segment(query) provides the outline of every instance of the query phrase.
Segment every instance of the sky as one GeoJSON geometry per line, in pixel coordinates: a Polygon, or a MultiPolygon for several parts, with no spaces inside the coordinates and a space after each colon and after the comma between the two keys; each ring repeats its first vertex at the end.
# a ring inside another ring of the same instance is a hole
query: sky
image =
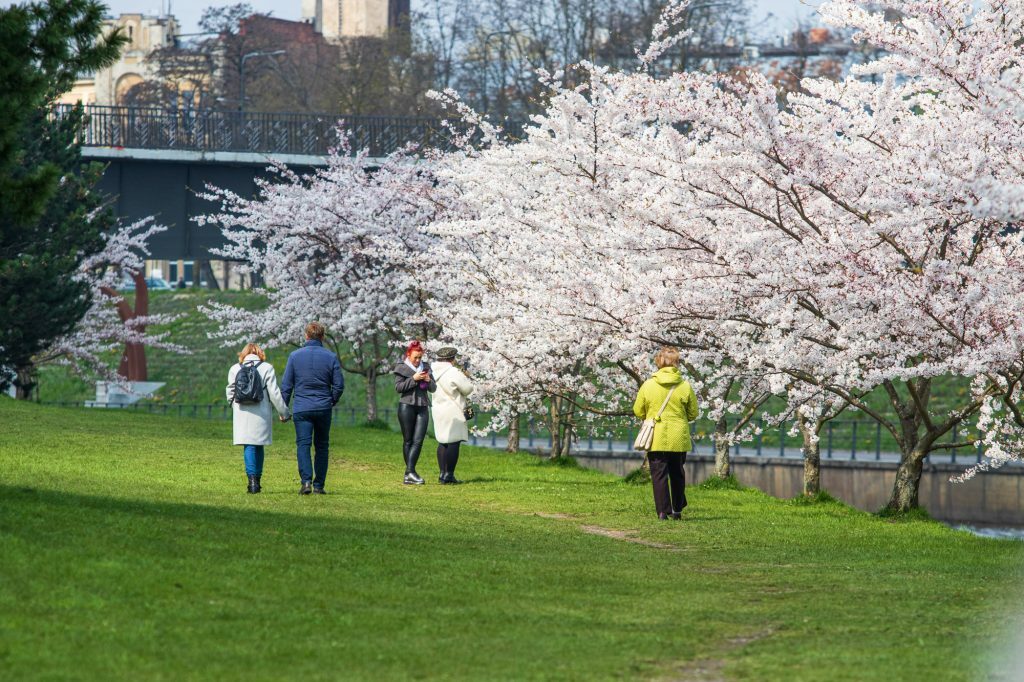
{"type": "MultiPolygon", "coordinates": [[[[178,19],[184,33],[198,31],[198,20],[204,8],[208,6],[235,4],[237,0],[105,0],[112,15],[135,12],[156,15],[169,4],[171,13],[178,19]]],[[[753,7],[752,26],[761,24],[758,34],[768,37],[788,33],[795,25],[798,19],[809,16],[822,0],[750,0],[753,7]],[[765,21],[769,14],[773,15],[765,21]]],[[[247,0],[258,12],[267,12],[284,19],[299,19],[301,12],[301,0],[247,0]]],[[[418,0],[412,0],[413,10],[417,8],[418,0]]],[[[2,4],[8,5],[13,3],[3,0],[2,4]]]]}

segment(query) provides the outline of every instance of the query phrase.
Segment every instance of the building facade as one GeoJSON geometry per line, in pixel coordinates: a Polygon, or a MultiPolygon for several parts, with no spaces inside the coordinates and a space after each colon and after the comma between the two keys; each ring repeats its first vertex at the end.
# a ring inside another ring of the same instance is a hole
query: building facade
{"type": "MultiPolygon", "coordinates": [[[[108,68],[82,76],[71,90],[60,97],[57,102],[64,104],[78,103],[115,106],[128,103],[132,89],[157,78],[159,67],[150,57],[155,51],[171,47],[175,44],[179,29],[176,19],[170,15],[153,16],[140,13],[126,13],[104,21],[110,29],[121,28],[129,41],[117,62],[108,68]]],[[[302,24],[312,24],[314,31],[332,42],[341,42],[348,38],[382,37],[408,20],[411,0],[301,0],[302,24]]],[[[164,84],[188,98],[190,93],[198,93],[205,83],[174,82],[164,84]]],[[[180,69],[178,80],[200,81],[213,76],[198,65],[196,69],[180,69]]],[[[264,17],[276,24],[295,24],[300,22],[264,17]]],[[[258,14],[246,21],[257,20],[258,14]]]]}
{"type": "Polygon", "coordinates": [[[316,31],[327,39],[340,41],[349,38],[382,37],[391,29],[398,27],[403,21],[407,21],[410,11],[410,0],[302,0],[302,20],[313,24],[316,31]]]}
{"type": "Polygon", "coordinates": [[[132,88],[154,78],[158,66],[148,58],[155,50],[172,46],[179,29],[174,16],[152,16],[139,13],[128,13],[108,19],[104,22],[109,31],[119,27],[128,40],[118,61],[109,67],[79,78],[73,89],[59,98],[59,103],[84,103],[110,106],[124,104],[132,88]]]}

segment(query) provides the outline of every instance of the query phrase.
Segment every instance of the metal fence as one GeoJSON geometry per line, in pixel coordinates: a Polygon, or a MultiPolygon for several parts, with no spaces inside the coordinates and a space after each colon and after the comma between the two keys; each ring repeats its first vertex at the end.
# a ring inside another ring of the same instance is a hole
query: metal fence
{"type": "MultiPolygon", "coordinates": [[[[439,119],[426,117],[354,116],[331,114],[308,114],[89,105],[84,107],[85,114],[79,138],[82,145],[87,146],[172,150],[241,152],[324,156],[338,144],[337,128],[350,136],[352,150],[368,150],[372,157],[384,156],[411,143],[424,147],[450,148],[450,135],[439,119]]],[[[55,116],[65,115],[72,110],[72,105],[59,105],[52,110],[55,116]]]]}
{"type": "MultiPolygon", "coordinates": [[[[900,458],[891,435],[875,421],[853,420],[832,420],[826,424],[821,434],[820,451],[822,459],[865,461],[895,461],[900,458]]],[[[637,424],[626,420],[598,420],[575,424],[571,451],[583,453],[603,453],[615,456],[642,456],[632,448],[637,424]]],[[[801,438],[789,435],[790,422],[768,427],[760,421],[761,433],[745,444],[736,444],[730,448],[734,455],[740,456],[793,458],[802,456],[801,438]]],[[[231,419],[231,404],[140,403],[96,409],[121,409],[133,412],[180,417],[222,420],[231,419]]],[[[525,417],[520,424],[520,448],[533,451],[552,447],[552,437],[542,423],[525,417]]],[[[929,461],[969,465],[981,461],[984,455],[982,446],[972,448],[948,449],[931,454],[929,461]]],[[[340,405],[333,408],[333,423],[344,426],[358,426],[366,423],[365,406],[340,405]]],[[[694,427],[695,442],[693,452],[697,454],[713,453],[715,447],[710,423],[698,422],[694,427]]],[[[503,432],[492,431],[483,436],[474,434],[471,429],[470,445],[501,448],[507,445],[507,435],[503,432]]],[[[394,408],[381,408],[377,418],[394,430],[398,429],[394,408]]],[[[478,413],[473,424],[476,431],[485,432],[490,418],[488,413],[478,413]]],[[[64,407],[86,407],[84,402],[47,402],[43,404],[64,407]]],[[[963,434],[954,430],[944,442],[956,442],[963,434]]]]}

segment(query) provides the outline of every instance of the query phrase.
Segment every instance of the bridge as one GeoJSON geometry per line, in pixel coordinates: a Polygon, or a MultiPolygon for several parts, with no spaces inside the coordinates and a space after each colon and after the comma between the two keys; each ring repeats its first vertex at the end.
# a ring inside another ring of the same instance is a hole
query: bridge
{"type": "MultiPolygon", "coordinates": [[[[270,177],[267,168],[271,160],[281,161],[301,174],[326,164],[326,155],[339,143],[336,131],[339,125],[350,137],[352,149],[367,149],[372,157],[382,157],[411,143],[424,147],[446,147],[449,143],[449,133],[436,118],[273,113],[140,107],[116,107],[89,105],[79,136],[83,159],[108,164],[98,188],[113,198],[115,214],[127,222],[151,216],[170,229],[150,240],[154,260],[202,260],[223,243],[218,230],[197,226],[192,218],[218,210],[216,205],[195,195],[209,185],[228,189],[244,197],[255,196],[257,179],[270,177]]],[[[66,114],[68,106],[56,107],[55,116],[66,114]]]]}

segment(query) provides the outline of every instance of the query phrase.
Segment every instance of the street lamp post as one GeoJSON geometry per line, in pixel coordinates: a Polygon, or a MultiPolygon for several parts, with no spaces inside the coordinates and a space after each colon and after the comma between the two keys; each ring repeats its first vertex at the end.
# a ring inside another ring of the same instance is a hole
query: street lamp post
{"type": "Polygon", "coordinates": [[[239,101],[238,108],[240,112],[244,112],[245,98],[245,64],[248,59],[263,56],[273,56],[287,53],[285,49],[272,51],[256,51],[244,54],[241,59],[240,64],[240,74],[239,101]]]}

